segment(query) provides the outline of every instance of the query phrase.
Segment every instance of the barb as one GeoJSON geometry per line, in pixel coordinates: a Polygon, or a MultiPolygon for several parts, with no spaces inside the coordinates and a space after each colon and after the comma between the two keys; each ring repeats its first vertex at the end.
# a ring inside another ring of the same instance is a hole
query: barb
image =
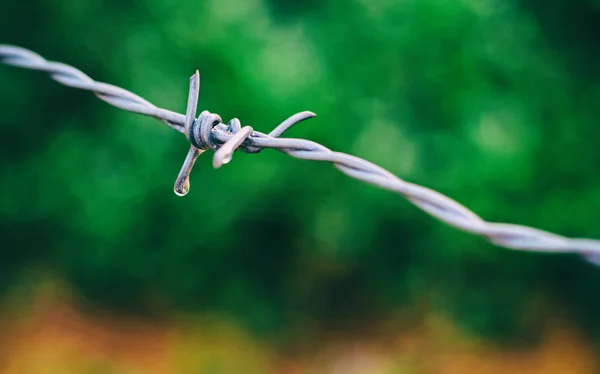
{"type": "Polygon", "coordinates": [[[237,148],[248,153],[257,153],[266,148],[272,148],[300,159],[331,162],[341,171],[349,176],[400,194],[415,205],[436,218],[452,226],[472,234],[483,236],[493,243],[511,249],[559,253],[576,253],[595,263],[600,263],[600,240],[568,238],[537,229],[519,225],[487,222],[461,204],[431,189],[404,181],[379,166],[354,156],[333,151],[317,143],[303,139],[279,138],[291,126],[316,115],[311,112],[301,112],[290,117],[268,134],[255,131],[249,126],[242,128],[239,120],[234,119],[225,125],[218,115],[204,111],[196,118],[196,109],[199,92],[199,72],[192,76],[190,83],[190,93],[186,115],[159,108],[137,95],[118,87],[95,81],[79,70],[61,63],[48,61],[34,52],[16,46],[0,45],[0,61],[12,66],[47,72],[55,80],[65,85],[94,92],[99,98],[121,109],[153,117],[186,135],[191,147],[175,184],[175,192],[179,195],[185,195],[189,189],[189,175],[196,159],[204,151],[210,149],[215,151],[213,165],[217,168],[229,161],[237,148]]]}

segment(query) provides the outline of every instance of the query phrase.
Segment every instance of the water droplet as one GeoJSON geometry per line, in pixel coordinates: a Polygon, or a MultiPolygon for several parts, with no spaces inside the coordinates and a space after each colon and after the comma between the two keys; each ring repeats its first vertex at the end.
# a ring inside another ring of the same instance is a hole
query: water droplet
{"type": "Polygon", "coordinates": [[[184,196],[188,193],[190,188],[190,184],[188,180],[187,180],[181,185],[175,185],[174,190],[175,194],[179,196],[184,196]]]}

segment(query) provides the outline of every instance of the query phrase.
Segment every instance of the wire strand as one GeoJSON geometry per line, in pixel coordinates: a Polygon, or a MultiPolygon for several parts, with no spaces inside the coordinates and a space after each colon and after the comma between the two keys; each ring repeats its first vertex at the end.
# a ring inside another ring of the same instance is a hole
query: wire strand
{"type": "MultiPolygon", "coordinates": [[[[204,112],[195,120],[195,104],[188,104],[188,114],[184,115],[157,107],[136,94],[116,86],[95,81],[79,70],[63,63],[48,61],[34,52],[17,46],[0,45],[0,61],[13,66],[47,72],[55,80],[64,85],[94,92],[102,100],[121,109],[155,118],[190,138],[191,126],[206,126],[198,131],[206,131],[203,143],[216,150],[225,145],[228,151],[215,152],[214,166],[218,167],[229,160],[233,151],[239,148],[252,154],[266,148],[273,148],[299,159],[330,162],[343,173],[351,177],[403,195],[409,201],[427,213],[451,226],[472,234],[483,236],[496,245],[511,249],[559,253],[577,253],[594,263],[600,264],[600,240],[569,238],[526,226],[502,223],[487,222],[463,205],[448,197],[428,188],[404,181],[381,167],[360,158],[331,150],[322,145],[308,140],[278,137],[296,123],[314,116],[311,112],[298,113],[282,123],[269,134],[254,131],[249,127],[242,128],[236,118],[227,125],[220,123],[220,117],[204,112]]],[[[178,182],[186,181],[195,159],[204,150],[192,146],[182,170],[184,174],[178,182]]],[[[199,84],[199,75],[196,82],[192,76],[192,84],[199,84]]],[[[197,95],[198,87],[189,94],[197,95]]],[[[189,182],[186,189],[182,189],[183,195],[189,188],[189,182]]],[[[193,103],[192,96],[188,102],[193,103]]]]}

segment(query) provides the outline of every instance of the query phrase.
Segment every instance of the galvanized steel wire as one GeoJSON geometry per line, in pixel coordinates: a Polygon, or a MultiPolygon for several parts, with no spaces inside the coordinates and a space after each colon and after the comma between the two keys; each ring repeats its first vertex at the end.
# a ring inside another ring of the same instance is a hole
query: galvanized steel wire
{"type": "Polygon", "coordinates": [[[213,166],[219,167],[230,160],[234,151],[239,149],[248,153],[257,153],[266,148],[273,148],[300,159],[331,162],[341,171],[349,176],[400,194],[415,205],[443,222],[467,232],[485,237],[493,243],[506,248],[544,252],[565,252],[581,254],[594,263],[600,259],[600,240],[568,238],[534,228],[512,224],[487,222],[458,202],[431,189],[407,182],[374,164],[354,156],[333,151],[320,144],[307,140],[280,137],[288,128],[301,121],[315,116],[310,112],[301,112],[289,118],[268,134],[255,131],[250,126],[242,127],[237,118],[224,125],[218,115],[204,111],[196,119],[196,108],[199,89],[199,76],[197,72],[191,78],[187,114],[181,114],[157,107],[139,96],[117,86],[95,81],[79,70],[63,63],[48,61],[36,53],[20,47],[0,44],[0,61],[13,66],[47,72],[54,80],[71,87],[92,91],[101,99],[118,108],[156,118],[172,128],[186,135],[191,144],[190,150],[175,184],[175,192],[183,196],[189,189],[189,175],[197,156],[207,149],[214,149],[213,166]]]}

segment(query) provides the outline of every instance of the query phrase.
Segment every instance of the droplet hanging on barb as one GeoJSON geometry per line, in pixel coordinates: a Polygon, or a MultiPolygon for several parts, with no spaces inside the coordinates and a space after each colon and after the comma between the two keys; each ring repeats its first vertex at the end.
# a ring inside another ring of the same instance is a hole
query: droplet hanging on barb
{"type": "Polygon", "coordinates": [[[179,196],[185,196],[189,192],[190,186],[190,182],[189,180],[191,171],[197,158],[203,151],[191,146],[189,151],[184,162],[176,180],[174,186],[174,192],[179,196]]]}
{"type": "MultiPolygon", "coordinates": [[[[174,192],[179,196],[184,196],[189,192],[190,186],[190,180],[189,180],[191,171],[197,158],[203,151],[196,148],[192,145],[185,159],[174,185],[174,192]]],[[[200,80],[199,72],[197,71],[190,77],[190,86],[184,128],[188,137],[190,137],[188,133],[195,119],[199,94],[200,80]]]]}

